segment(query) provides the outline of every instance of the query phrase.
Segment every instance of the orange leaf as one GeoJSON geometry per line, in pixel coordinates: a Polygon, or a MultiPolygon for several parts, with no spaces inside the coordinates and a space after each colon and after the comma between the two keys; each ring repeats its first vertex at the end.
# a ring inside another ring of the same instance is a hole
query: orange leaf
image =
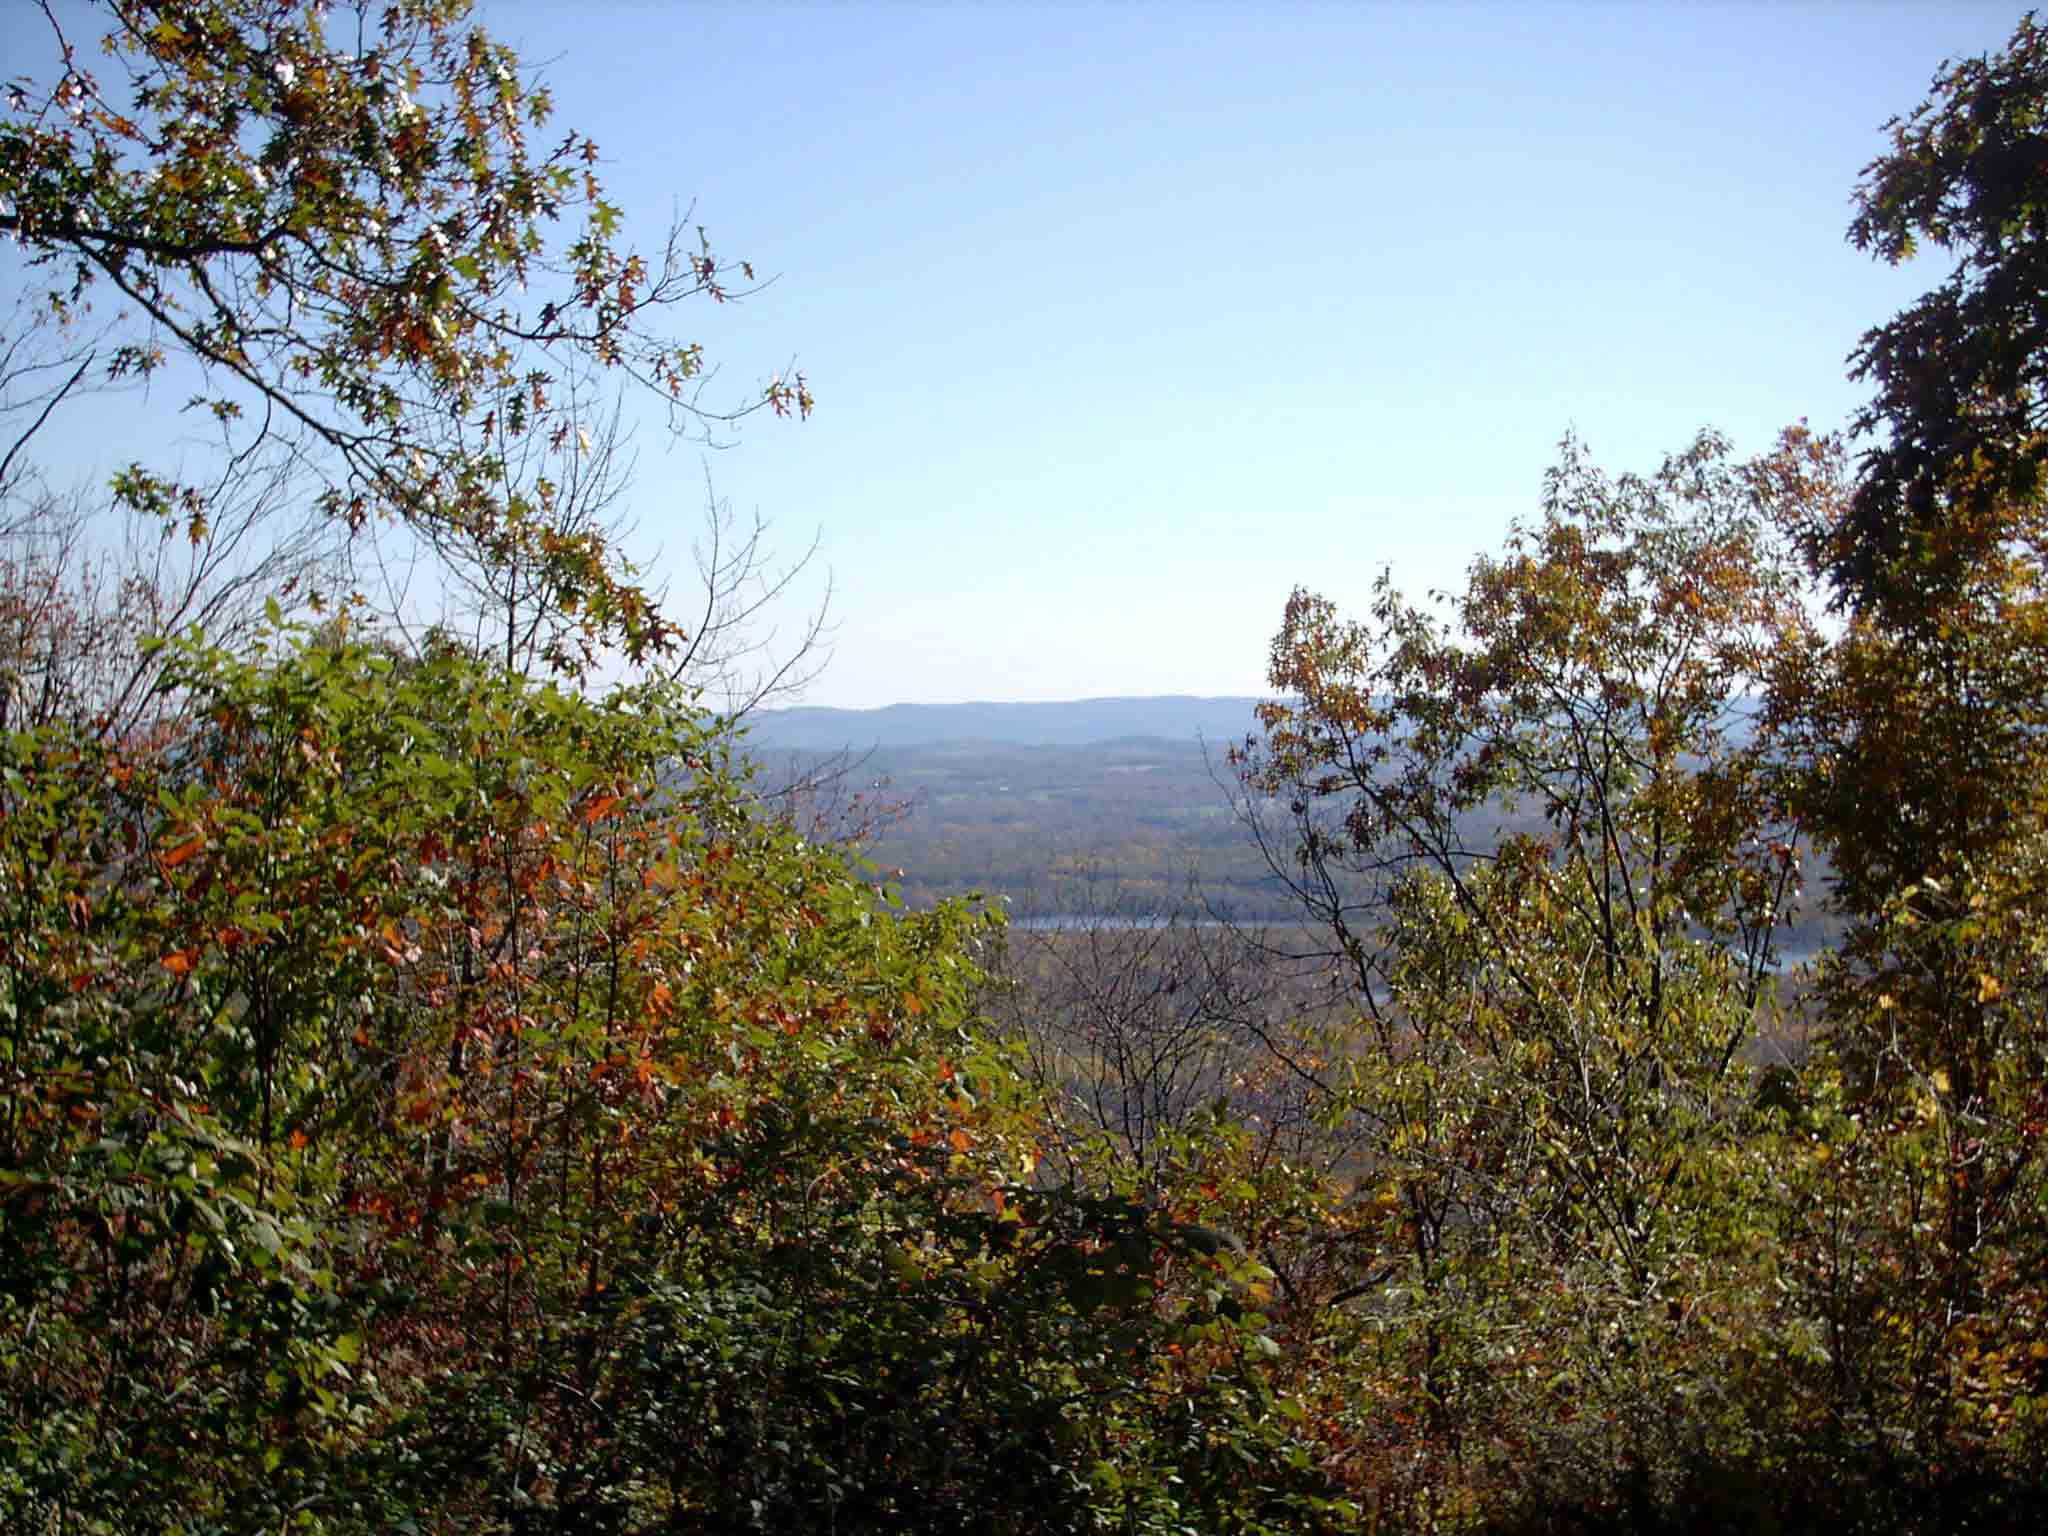
{"type": "Polygon", "coordinates": [[[962,1128],[956,1128],[950,1134],[948,1140],[954,1151],[964,1154],[972,1149],[974,1145],[974,1139],[970,1133],[962,1128]]]}
{"type": "Polygon", "coordinates": [[[906,992],[903,997],[903,1003],[907,1012],[914,1016],[919,1015],[924,1011],[924,1005],[921,999],[913,992],[906,992]]]}
{"type": "Polygon", "coordinates": [[[586,824],[593,823],[604,816],[619,803],[621,797],[615,794],[601,796],[586,807],[582,814],[582,819],[586,824]]]}
{"type": "Polygon", "coordinates": [[[205,840],[203,835],[198,835],[161,855],[160,863],[165,868],[174,868],[186,861],[203,847],[205,840]]]}
{"type": "Polygon", "coordinates": [[[160,962],[165,969],[180,977],[187,975],[194,968],[199,951],[191,949],[174,952],[163,957],[160,962]]]}

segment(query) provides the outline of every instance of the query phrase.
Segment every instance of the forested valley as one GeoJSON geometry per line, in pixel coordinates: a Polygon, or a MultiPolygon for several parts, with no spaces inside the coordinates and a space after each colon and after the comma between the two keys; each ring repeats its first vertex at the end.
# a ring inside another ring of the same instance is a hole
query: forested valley
{"type": "MultiPolygon", "coordinates": [[[[2035,1531],[2048,1508],[2048,195],[2048,36],[2028,17],[2002,52],[1943,66],[1855,187],[1851,241],[1881,262],[1943,252],[1937,286],[1869,331],[1848,366],[1870,400],[1847,438],[1795,426],[1753,458],[1708,429],[1655,466],[1607,469],[1569,437],[1523,518],[1450,595],[1275,593],[1268,696],[1230,739],[1100,746],[1103,857],[1040,843],[1028,810],[941,854],[896,859],[911,783],[972,799],[958,761],[781,755],[749,744],[804,661],[749,649],[773,558],[716,504],[701,599],[658,596],[621,547],[617,400],[651,401],[685,439],[746,415],[809,416],[802,374],[722,397],[691,319],[754,281],[692,225],[641,251],[537,78],[458,1],[108,0],[53,8],[0,113],[0,217],[12,303],[0,327],[0,1529],[44,1536],[537,1532],[2035,1531]],[[61,422],[122,411],[149,380],[212,437],[74,492],[53,457],[61,422]],[[440,573],[435,621],[385,605],[367,572],[396,547],[440,573]]],[[[974,767],[1027,807],[1050,748],[1009,748],[974,767]]]]}

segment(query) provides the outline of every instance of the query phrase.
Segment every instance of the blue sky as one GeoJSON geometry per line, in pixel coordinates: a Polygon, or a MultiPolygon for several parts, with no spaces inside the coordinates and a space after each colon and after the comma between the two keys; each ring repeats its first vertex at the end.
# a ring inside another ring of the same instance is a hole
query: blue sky
{"type": "MultiPolygon", "coordinates": [[[[1880,269],[1845,243],[1851,189],[1887,118],[1918,103],[1942,58],[2000,46],[2019,13],[2009,6],[1873,4],[1849,5],[1080,5],[600,7],[571,21],[555,6],[495,6],[494,28],[547,65],[561,116],[597,137],[628,213],[654,222],[688,201],[719,247],[779,279],[705,335],[736,388],[798,360],[821,401],[809,425],[751,424],[710,465],[720,493],[797,545],[818,528],[835,584],[836,654],[808,701],[835,704],[1261,690],[1266,645],[1297,582],[1359,606],[1383,564],[1414,590],[1450,584],[1534,499],[1560,435],[1575,428],[1610,468],[1645,467],[1710,423],[1757,451],[1793,419],[1839,425],[1859,403],[1842,363],[1857,337],[1940,275],[1880,269]]],[[[647,532],[681,539],[701,499],[701,454],[648,452],[637,500],[647,532]]]]}
{"type": "MultiPolygon", "coordinates": [[[[537,64],[556,93],[558,122],[599,140],[610,190],[644,240],[687,204],[721,252],[776,278],[744,304],[683,315],[737,398],[795,360],[820,401],[808,425],[753,420],[708,461],[718,493],[797,551],[818,531],[834,585],[835,657],[805,701],[828,704],[1261,691],[1266,646],[1296,583],[1360,609],[1382,565],[1413,591],[1447,585],[1535,504],[1540,476],[1569,428],[1610,468],[1646,468],[1710,423],[1756,452],[1791,420],[1840,425],[1859,402],[1842,364],[1858,335],[1936,280],[1938,268],[1883,270],[1844,242],[1851,190],[1888,117],[1917,103],[1942,58],[2001,46],[2017,7],[1895,4],[1259,5],[564,5],[481,0],[480,18],[537,64]]],[[[645,551],[681,555],[701,518],[706,454],[643,433],[635,502],[645,551]]]]}

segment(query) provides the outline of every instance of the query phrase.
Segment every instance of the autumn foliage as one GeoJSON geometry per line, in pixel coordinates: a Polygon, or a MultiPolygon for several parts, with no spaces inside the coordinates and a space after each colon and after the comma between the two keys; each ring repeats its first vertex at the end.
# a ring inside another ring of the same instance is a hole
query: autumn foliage
{"type": "Polygon", "coordinates": [[[1286,603],[1260,729],[1232,754],[1246,813],[1300,922],[1254,933],[1122,924],[1044,944],[1006,974],[1001,920],[966,900],[915,913],[758,792],[735,730],[696,705],[685,636],[571,498],[599,388],[643,386],[683,431],[812,405],[801,377],[713,404],[675,306],[734,298],[750,274],[681,230],[651,257],[626,247],[586,139],[550,130],[547,96],[454,0],[405,0],[375,12],[257,0],[106,0],[103,48],[48,15],[54,60],[0,115],[0,230],[20,244],[28,301],[0,355],[0,1527],[38,1533],[1868,1529],[2034,1529],[2048,1482],[2048,953],[2038,327],[2041,40],[2029,20],[2006,55],[1950,67],[1865,179],[1854,238],[1894,260],[1929,238],[1964,258],[1950,282],[1865,340],[1854,365],[1877,386],[1863,449],[1798,427],[1753,459],[1708,432],[1647,473],[1610,475],[1568,440],[1535,511],[1456,591],[1413,602],[1384,579],[1359,618],[1305,590],[1286,603]],[[176,601],[145,570],[74,564],[34,451],[50,414],[145,376],[190,380],[221,455],[217,478],[130,464],[106,498],[195,557],[176,601]],[[333,553],[381,535],[517,595],[500,645],[379,623],[333,553]],[[290,503],[325,532],[223,584],[207,553],[290,503]]]}

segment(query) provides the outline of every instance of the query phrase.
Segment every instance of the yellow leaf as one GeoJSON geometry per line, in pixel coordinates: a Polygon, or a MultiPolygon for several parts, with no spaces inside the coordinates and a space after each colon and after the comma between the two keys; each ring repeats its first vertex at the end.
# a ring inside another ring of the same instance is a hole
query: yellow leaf
{"type": "Polygon", "coordinates": [[[2002,985],[1997,977],[1987,973],[1979,975],[1978,1004],[1986,1004],[1998,998],[2002,992],[2002,985]]]}

